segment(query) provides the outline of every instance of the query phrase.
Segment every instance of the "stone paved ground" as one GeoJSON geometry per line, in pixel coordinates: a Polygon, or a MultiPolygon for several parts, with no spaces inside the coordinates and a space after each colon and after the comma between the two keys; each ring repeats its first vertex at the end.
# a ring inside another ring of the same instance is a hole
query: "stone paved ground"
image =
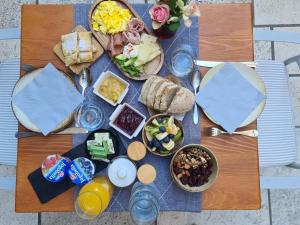
{"type": "MultiPolygon", "coordinates": [[[[300,201],[298,196],[300,195],[300,189],[287,190],[283,189],[281,190],[262,190],[262,209],[253,211],[204,211],[201,213],[178,213],[170,212],[161,214],[158,221],[158,225],[217,225],[221,224],[228,225],[300,225],[300,201]]],[[[89,223],[79,219],[72,213],[42,213],[41,215],[35,214],[18,214],[14,213],[14,191],[6,191],[0,190],[0,225],[36,225],[40,224],[45,225],[55,225],[108,224],[131,224],[128,213],[122,213],[106,214],[97,220],[89,223]]],[[[254,29],[265,29],[284,30],[300,32],[300,0],[252,0],[254,7],[254,29]]],[[[26,3],[37,4],[49,3],[50,4],[60,4],[90,2],[93,0],[0,0],[0,28],[20,27],[20,4],[26,3]]],[[[269,59],[284,60],[300,53],[300,45],[263,42],[255,42],[255,59],[269,59]]],[[[300,73],[296,65],[292,65],[288,68],[290,73],[290,82],[292,89],[292,98],[293,102],[298,143],[300,143],[300,73]]],[[[9,41],[0,41],[0,61],[9,58],[14,58],[19,57],[19,40],[11,40],[9,41]]],[[[266,169],[261,170],[262,176],[300,176],[300,171],[293,169],[282,167],[266,169]]],[[[15,168],[10,166],[0,166],[0,176],[15,176],[15,168]]],[[[201,2],[210,3],[240,3],[251,2],[251,0],[204,0],[201,2]]],[[[132,2],[138,3],[142,3],[144,0],[132,0],[132,2]]],[[[298,144],[298,151],[300,154],[300,144],[298,144]]]]}

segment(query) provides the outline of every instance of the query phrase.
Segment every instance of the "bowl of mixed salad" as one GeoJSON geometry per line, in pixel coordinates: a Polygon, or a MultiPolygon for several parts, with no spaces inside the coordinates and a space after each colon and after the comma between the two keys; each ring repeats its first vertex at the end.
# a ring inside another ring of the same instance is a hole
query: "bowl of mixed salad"
{"type": "Polygon", "coordinates": [[[150,152],[156,155],[163,156],[167,156],[171,155],[175,152],[180,148],[182,144],[184,139],[184,135],[183,128],[181,122],[172,116],[165,114],[157,114],[159,115],[152,116],[146,123],[143,129],[142,134],[143,143],[150,152]]]}

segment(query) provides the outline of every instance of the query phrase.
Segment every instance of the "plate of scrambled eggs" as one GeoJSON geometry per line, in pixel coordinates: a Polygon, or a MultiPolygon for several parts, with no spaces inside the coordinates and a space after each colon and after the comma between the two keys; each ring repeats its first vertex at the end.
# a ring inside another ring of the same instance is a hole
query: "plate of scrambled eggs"
{"type": "Polygon", "coordinates": [[[163,50],[156,37],[151,34],[140,17],[126,0],[96,0],[89,13],[89,25],[92,32],[95,37],[110,56],[115,64],[126,77],[135,80],[147,80],[152,74],[157,74],[163,65],[164,57],[163,50]]]}

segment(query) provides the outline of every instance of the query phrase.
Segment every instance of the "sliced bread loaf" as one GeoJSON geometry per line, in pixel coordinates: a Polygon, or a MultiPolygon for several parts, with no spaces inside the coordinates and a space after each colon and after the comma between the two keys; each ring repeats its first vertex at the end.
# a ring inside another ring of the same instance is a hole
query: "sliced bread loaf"
{"type": "Polygon", "coordinates": [[[153,81],[156,80],[157,76],[151,76],[144,84],[142,88],[141,93],[139,99],[143,104],[146,104],[146,100],[149,89],[153,81]]]}
{"type": "Polygon", "coordinates": [[[178,85],[174,84],[171,84],[167,86],[166,87],[160,101],[159,111],[163,112],[167,110],[173,99],[176,93],[180,87],[178,85]]]}
{"type": "Polygon", "coordinates": [[[161,85],[165,82],[163,78],[158,78],[154,80],[151,85],[148,92],[146,99],[146,105],[151,108],[153,108],[154,103],[157,90],[161,85]]]}
{"type": "Polygon", "coordinates": [[[153,109],[157,110],[158,112],[160,108],[160,105],[161,99],[164,93],[165,88],[170,85],[174,85],[173,84],[172,82],[165,79],[162,85],[157,89],[154,102],[153,107],[153,109]]]}
{"type": "Polygon", "coordinates": [[[181,87],[180,88],[176,93],[175,96],[172,101],[167,111],[168,113],[173,114],[181,114],[187,112],[191,110],[195,102],[195,97],[193,93],[189,90],[187,88],[181,87]]]}

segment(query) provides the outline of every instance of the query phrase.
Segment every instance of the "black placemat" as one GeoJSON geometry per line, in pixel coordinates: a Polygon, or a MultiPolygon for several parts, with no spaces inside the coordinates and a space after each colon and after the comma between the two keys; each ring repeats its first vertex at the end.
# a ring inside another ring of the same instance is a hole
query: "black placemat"
{"type": "MultiPolygon", "coordinates": [[[[75,185],[69,178],[68,175],[62,181],[54,183],[47,180],[42,176],[41,168],[39,168],[34,171],[28,175],[28,179],[30,182],[41,203],[46,203],[57,196],[63,193],[75,185]]],[[[85,157],[91,160],[90,156],[86,150],[86,146],[85,142],[73,148],[69,151],[62,155],[63,156],[68,158],[72,160],[79,157],[85,157]]],[[[116,155],[121,155],[126,153],[126,150],[118,135],[113,131],[109,129],[109,132],[113,133],[117,137],[118,143],[118,151],[116,155]]],[[[108,164],[104,162],[92,160],[95,165],[95,173],[97,174],[102,170],[107,167],[108,164]]],[[[89,136],[95,133],[99,131],[95,131],[89,135],[89,136]]]]}

